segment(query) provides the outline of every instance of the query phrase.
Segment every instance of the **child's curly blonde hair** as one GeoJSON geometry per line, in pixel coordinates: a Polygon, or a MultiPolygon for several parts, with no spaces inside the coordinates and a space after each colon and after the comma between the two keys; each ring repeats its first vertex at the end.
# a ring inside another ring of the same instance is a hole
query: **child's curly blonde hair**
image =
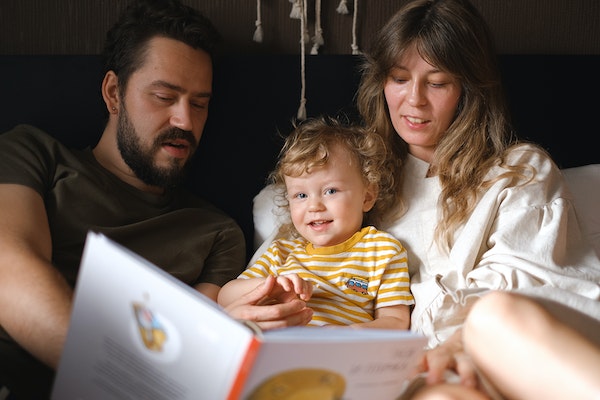
{"type": "MultiPolygon", "coordinates": [[[[393,208],[395,196],[393,189],[395,187],[393,173],[394,167],[389,165],[384,141],[380,136],[366,130],[359,125],[345,124],[338,119],[327,116],[321,116],[294,123],[294,128],[287,138],[279,154],[278,161],[275,168],[269,175],[269,183],[273,184],[276,192],[276,203],[281,211],[289,216],[289,203],[287,197],[285,182],[285,176],[297,177],[315,167],[325,165],[328,161],[332,146],[343,145],[356,162],[359,167],[366,185],[372,185],[377,195],[377,199],[372,209],[366,213],[363,225],[377,225],[382,217],[388,211],[393,208]]],[[[298,236],[289,219],[281,228],[287,233],[298,236]]]]}

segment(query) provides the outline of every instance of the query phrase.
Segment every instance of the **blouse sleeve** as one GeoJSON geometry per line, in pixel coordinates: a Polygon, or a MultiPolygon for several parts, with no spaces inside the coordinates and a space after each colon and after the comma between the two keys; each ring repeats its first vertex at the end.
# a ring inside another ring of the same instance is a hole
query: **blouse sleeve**
{"type": "MultiPolygon", "coordinates": [[[[535,168],[537,174],[533,180],[523,185],[514,185],[506,179],[497,181],[484,195],[466,224],[457,235],[448,259],[449,265],[432,280],[422,283],[419,289],[432,302],[418,315],[413,315],[413,323],[432,339],[430,345],[447,339],[457,327],[461,325],[474,302],[489,290],[515,290],[552,299],[575,306],[585,299],[600,300],[600,261],[582,233],[575,212],[572,199],[560,171],[551,160],[538,151],[515,151],[516,162],[525,162],[535,168]]],[[[598,309],[589,313],[600,313],[598,309]]]]}

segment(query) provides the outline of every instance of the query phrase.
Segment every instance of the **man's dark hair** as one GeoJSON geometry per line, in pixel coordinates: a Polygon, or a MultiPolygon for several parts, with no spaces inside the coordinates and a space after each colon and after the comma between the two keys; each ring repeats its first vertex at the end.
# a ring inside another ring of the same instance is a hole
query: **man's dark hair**
{"type": "Polygon", "coordinates": [[[105,63],[104,74],[110,70],[115,72],[119,80],[119,84],[125,87],[132,73],[141,67],[149,40],[155,37],[164,37],[180,41],[196,49],[205,50],[213,59],[221,36],[210,20],[194,8],[182,4],[177,0],[139,0],[129,5],[116,23],[107,33],[103,54],[105,63]]]}

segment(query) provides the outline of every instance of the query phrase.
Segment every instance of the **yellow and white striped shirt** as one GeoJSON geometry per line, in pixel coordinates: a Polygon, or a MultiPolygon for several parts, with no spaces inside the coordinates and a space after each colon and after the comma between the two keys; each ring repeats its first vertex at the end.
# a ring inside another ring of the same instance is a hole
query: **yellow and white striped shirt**
{"type": "Polygon", "coordinates": [[[365,227],[343,243],[334,246],[314,248],[312,244],[303,239],[276,239],[262,256],[241,274],[239,278],[254,278],[295,273],[304,279],[312,282],[314,286],[312,298],[307,302],[314,312],[312,320],[308,325],[317,326],[330,324],[341,325],[372,321],[375,309],[389,306],[414,304],[414,299],[411,293],[406,251],[400,242],[387,232],[380,231],[373,227],[365,227]]]}

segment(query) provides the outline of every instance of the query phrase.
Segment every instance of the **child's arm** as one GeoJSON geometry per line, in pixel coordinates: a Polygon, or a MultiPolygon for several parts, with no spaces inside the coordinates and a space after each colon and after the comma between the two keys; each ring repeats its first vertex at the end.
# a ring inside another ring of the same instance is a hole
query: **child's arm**
{"type": "MultiPolygon", "coordinates": [[[[301,278],[296,274],[288,274],[275,277],[275,283],[270,293],[270,300],[277,302],[287,302],[293,297],[297,297],[305,301],[309,300],[312,294],[312,283],[301,278]]],[[[266,278],[257,278],[246,279],[238,278],[225,284],[220,290],[218,296],[218,302],[222,307],[226,307],[241,296],[251,291],[264,282],[266,278]]]]}
{"type": "Polygon", "coordinates": [[[250,292],[265,281],[265,278],[258,278],[246,279],[238,278],[230,281],[225,284],[219,291],[217,299],[218,304],[223,307],[227,307],[229,305],[234,301],[243,295],[250,292]]]}
{"type": "Polygon", "coordinates": [[[410,328],[410,306],[406,305],[397,305],[395,306],[382,307],[375,310],[375,317],[373,321],[362,323],[352,324],[351,327],[356,328],[366,328],[389,329],[398,329],[405,330],[410,328]]]}

